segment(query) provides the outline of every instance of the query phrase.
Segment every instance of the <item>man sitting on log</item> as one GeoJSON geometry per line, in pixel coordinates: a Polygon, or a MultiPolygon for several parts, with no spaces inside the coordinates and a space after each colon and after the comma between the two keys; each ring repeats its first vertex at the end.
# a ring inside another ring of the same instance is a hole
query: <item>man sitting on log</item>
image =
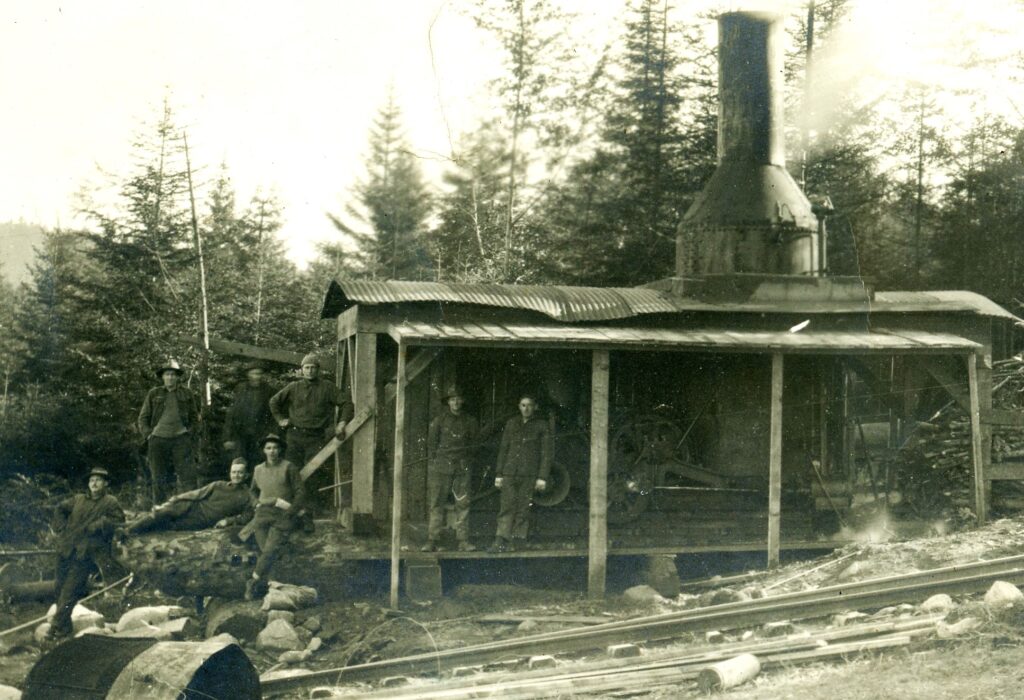
{"type": "Polygon", "coordinates": [[[56,598],[55,610],[48,636],[52,640],[59,640],[72,634],[72,612],[78,601],[86,595],[89,574],[98,567],[109,579],[113,567],[112,540],[115,528],[124,523],[124,514],[116,498],[108,493],[109,472],[102,468],[94,468],[89,473],[87,493],[76,495],[60,503],[56,508],[54,528],[57,533],[56,598]]]}
{"type": "Polygon", "coordinates": [[[233,460],[230,469],[228,481],[216,481],[200,488],[174,496],[167,502],[153,509],[151,513],[140,516],[127,525],[126,532],[132,534],[158,530],[200,530],[212,527],[225,527],[232,524],[240,524],[246,520],[245,515],[250,503],[250,492],[246,484],[248,475],[246,461],[240,457],[233,460]]]}
{"type": "Polygon", "coordinates": [[[287,543],[291,532],[296,528],[297,522],[305,513],[306,494],[299,467],[282,458],[285,445],[283,440],[277,434],[269,434],[260,441],[266,461],[255,468],[251,488],[252,497],[255,502],[255,516],[239,535],[245,540],[251,531],[261,552],[251,577],[246,583],[245,598],[249,600],[263,596],[268,588],[268,575],[281,550],[287,543]]]}

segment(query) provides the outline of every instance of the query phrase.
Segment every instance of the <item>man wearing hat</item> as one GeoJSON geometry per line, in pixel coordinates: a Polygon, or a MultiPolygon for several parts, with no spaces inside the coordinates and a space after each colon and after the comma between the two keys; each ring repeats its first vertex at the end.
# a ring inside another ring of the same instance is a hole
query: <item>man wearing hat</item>
{"type": "Polygon", "coordinates": [[[113,561],[111,545],[115,528],[124,522],[124,514],[116,498],[108,493],[109,472],[102,468],[94,468],[89,473],[87,493],[74,495],[58,505],[55,514],[54,530],[57,534],[56,550],[57,556],[55,589],[56,593],[55,611],[49,633],[51,640],[69,636],[72,631],[72,611],[77,603],[87,592],[88,577],[99,565],[102,572],[106,563],[113,561]]]}
{"type": "Polygon", "coordinates": [[[224,448],[234,457],[243,457],[248,464],[257,464],[263,460],[259,447],[260,438],[274,430],[275,421],[269,407],[269,401],[276,391],[265,381],[263,365],[257,363],[251,363],[245,366],[246,379],[236,385],[230,406],[226,415],[224,430],[224,448]]]}
{"type": "Polygon", "coordinates": [[[251,523],[252,530],[261,553],[251,577],[246,585],[245,596],[248,600],[262,596],[267,590],[269,573],[281,550],[287,543],[291,533],[304,513],[306,494],[299,468],[289,461],[282,458],[285,447],[284,441],[277,434],[269,434],[259,442],[266,460],[255,468],[250,490],[252,500],[255,504],[255,514],[251,523]]]}
{"type": "Polygon", "coordinates": [[[247,465],[244,458],[234,458],[230,468],[228,481],[214,481],[200,488],[174,496],[166,503],[154,508],[152,512],[141,516],[129,523],[125,530],[129,535],[156,530],[198,530],[244,523],[250,502],[247,465]]]}
{"type": "MultiPolygon", "coordinates": [[[[320,378],[320,362],[315,354],[311,353],[303,357],[301,366],[302,378],[290,383],[270,399],[269,407],[280,428],[284,429],[287,443],[287,460],[301,469],[337,433],[342,431],[345,425],[353,416],[353,405],[331,382],[320,378]],[[338,422],[335,426],[335,407],[339,409],[338,422]]],[[[326,478],[328,487],[332,478],[322,469],[310,484],[314,488],[326,478]]]]}
{"type": "Polygon", "coordinates": [[[441,399],[448,407],[430,423],[428,434],[428,499],[429,509],[428,540],[420,551],[434,551],[438,550],[440,534],[445,524],[445,510],[449,493],[453,497],[455,518],[454,527],[460,551],[472,551],[476,548],[469,542],[468,519],[470,504],[470,467],[471,457],[477,445],[479,431],[477,420],[463,411],[464,396],[458,387],[450,386],[441,399]]]}
{"type": "Polygon", "coordinates": [[[191,392],[179,383],[184,373],[178,362],[172,359],[156,371],[156,376],[163,382],[161,386],[153,388],[147,393],[138,418],[138,429],[147,442],[147,458],[152,478],[153,503],[163,503],[176,491],[184,491],[198,487],[196,471],[191,456],[192,436],[198,422],[198,406],[191,392]],[[175,488],[176,478],[179,488],[175,488]]]}

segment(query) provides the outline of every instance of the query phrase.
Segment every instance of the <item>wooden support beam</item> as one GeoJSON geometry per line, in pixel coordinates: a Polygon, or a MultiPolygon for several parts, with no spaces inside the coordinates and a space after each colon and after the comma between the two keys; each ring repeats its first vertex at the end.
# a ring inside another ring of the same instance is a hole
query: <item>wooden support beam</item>
{"type": "Polygon", "coordinates": [[[407,380],[406,370],[408,347],[400,342],[398,347],[397,368],[394,453],[391,541],[390,604],[392,609],[399,610],[400,561],[403,502],[405,423],[405,411],[407,380]]]}
{"type": "MultiPolygon", "coordinates": [[[[301,363],[304,353],[295,352],[271,348],[267,348],[210,337],[209,342],[210,350],[221,354],[238,356],[297,366],[301,363]]],[[[198,347],[203,347],[202,339],[194,336],[182,336],[183,340],[198,347]]],[[[323,368],[329,371],[324,374],[334,370],[329,368],[323,368]]]]}
{"type": "Polygon", "coordinates": [[[339,342],[351,337],[358,331],[358,306],[353,306],[337,316],[337,338],[339,342]]]}
{"type": "Polygon", "coordinates": [[[1024,411],[1008,409],[986,409],[982,408],[980,412],[980,420],[983,425],[998,426],[1017,428],[1024,428],[1024,411]]]}
{"type": "MultiPolygon", "coordinates": [[[[408,362],[406,370],[406,384],[411,383],[424,371],[429,367],[432,363],[442,352],[442,348],[425,347],[418,350],[413,358],[408,362]]],[[[388,384],[385,388],[385,402],[389,402],[396,397],[397,380],[395,385],[388,384]]]]}
{"type": "Polygon", "coordinates": [[[374,415],[377,403],[377,382],[376,378],[377,352],[377,335],[370,333],[357,333],[355,343],[355,371],[352,378],[353,386],[354,407],[357,414],[365,410],[370,410],[365,429],[356,434],[353,440],[353,463],[352,510],[355,515],[373,516],[375,464],[375,440],[376,423],[374,415]]]}
{"type": "Polygon", "coordinates": [[[1002,462],[988,465],[984,475],[986,480],[990,481],[1001,480],[1024,480],[1024,462],[1002,462]]]}
{"type": "Polygon", "coordinates": [[[588,581],[588,593],[591,598],[603,598],[605,593],[607,558],[607,478],[608,456],[609,392],[609,351],[596,349],[592,354],[592,379],[589,500],[588,581]]]}
{"type": "Polygon", "coordinates": [[[345,425],[345,429],[341,434],[334,437],[301,469],[300,474],[303,480],[307,479],[335,454],[339,447],[361,428],[373,414],[372,409],[363,408],[345,425]]]}
{"type": "Polygon", "coordinates": [[[781,486],[782,482],[782,440],[783,354],[774,352],[772,359],[770,445],[769,482],[769,495],[768,516],[769,520],[767,554],[769,568],[778,566],[780,561],[781,486]]]}
{"type": "Polygon", "coordinates": [[[968,384],[970,408],[969,412],[971,425],[971,451],[974,474],[976,516],[979,525],[985,524],[987,517],[987,506],[985,472],[985,464],[982,429],[980,417],[980,400],[978,382],[977,353],[970,353],[966,358],[969,379],[968,384]]]}
{"type": "Polygon", "coordinates": [[[941,358],[928,356],[921,356],[916,359],[924,369],[944,388],[963,410],[970,412],[971,406],[969,392],[965,390],[962,380],[957,378],[951,368],[943,362],[941,358]]]}

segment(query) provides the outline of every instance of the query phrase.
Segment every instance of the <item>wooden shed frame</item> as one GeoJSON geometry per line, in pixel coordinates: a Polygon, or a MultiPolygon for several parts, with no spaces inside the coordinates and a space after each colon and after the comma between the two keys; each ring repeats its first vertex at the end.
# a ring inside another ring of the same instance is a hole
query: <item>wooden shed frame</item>
{"type": "Polygon", "coordinates": [[[352,518],[384,522],[388,515],[374,511],[376,412],[381,403],[395,400],[391,525],[391,604],[397,608],[402,547],[403,483],[407,386],[447,348],[478,347],[513,348],[567,348],[590,353],[591,390],[588,539],[588,593],[593,597],[604,596],[608,553],[607,498],[610,354],[617,351],[744,353],[770,357],[771,377],[767,557],[770,567],[779,563],[783,450],[783,383],[787,355],[881,355],[906,357],[932,375],[970,414],[975,509],[979,524],[986,522],[991,479],[1024,479],[1024,465],[1003,465],[989,472],[992,424],[1024,425],[1019,415],[992,410],[992,345],[996,325],[1021,320],[981,296],[963,292],[874,295],[857,279],[860,298],[838,279],[814,280],[812,293],[807,292],[807,278],[786,279],[775,276],[743,281],[745,299],[709,300],[658,289],[659,299],[678,307],[668,311],[648,299],[649,289],[527,288],[495,285],[441,285],[433,283],[334,282],[325,301],[324,316],[337,318],[339,386],[348,378],[359,425],[352,427],[352,518]],[[397,344],[397,370],[394,377],[381,377],[377,353],[382,335],[397,344]],[[651,307],[648,313],[609,312],[613,294],[634,302],[633,292],[651,307]],[[557,317],[558,303],[572,311],[564,290],[571,290],[591,318],[565,320],[557,317]],[[968,382],[965,388],[956,373],[965,370],[968,382]]]}

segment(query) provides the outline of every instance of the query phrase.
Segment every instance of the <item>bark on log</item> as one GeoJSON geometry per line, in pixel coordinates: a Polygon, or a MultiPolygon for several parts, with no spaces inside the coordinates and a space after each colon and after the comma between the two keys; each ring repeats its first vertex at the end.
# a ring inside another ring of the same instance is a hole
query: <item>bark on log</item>
{"type": "MultiPolygon", "coordinates": [[[[124,564],[142,580],[169,595],[208,596],[241,599],[259,553],[254,543],[239,543],[228,530],[213,529],[194,532],[173,531],[148,533],[129,539],[122,550],[124,564]]],[[[270,579],[315,587],[322,598],[335,599],[344,597],[360,584],[360,564],[356,561],[340,559],[335,556],[339,534],[332,526],[319,526],[316,534],[293,533],[290,541],[271,572],[270,579]]]]}

